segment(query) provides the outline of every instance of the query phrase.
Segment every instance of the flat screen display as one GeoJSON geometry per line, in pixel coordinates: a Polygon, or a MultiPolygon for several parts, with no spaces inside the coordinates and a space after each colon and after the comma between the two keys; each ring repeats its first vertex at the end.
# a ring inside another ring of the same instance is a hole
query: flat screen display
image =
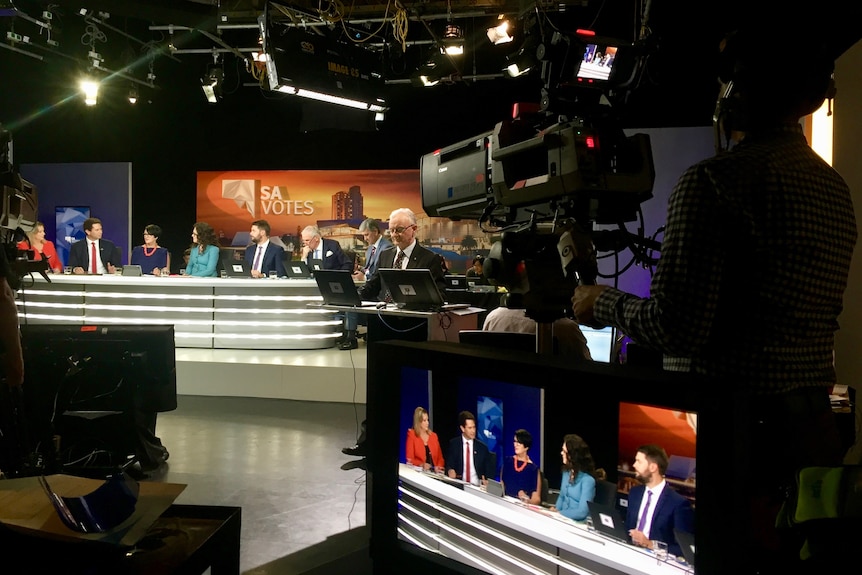
{"type": "Polygon", "coordinates": [[[605,81],[609,79],[610,74],[618,49],[616,46],[601,44],[588,44],[585,49],[582,60],[577,74],[577,78],[605,81]]]}
{"type": "Polygon", "coordinates": [[[55,209],[55,246],[59,257],[62,263],[68,262],[70,245],[86,237],[83,228],[84,221],[90,217],[90,206],[57,206],[55,209]]]}

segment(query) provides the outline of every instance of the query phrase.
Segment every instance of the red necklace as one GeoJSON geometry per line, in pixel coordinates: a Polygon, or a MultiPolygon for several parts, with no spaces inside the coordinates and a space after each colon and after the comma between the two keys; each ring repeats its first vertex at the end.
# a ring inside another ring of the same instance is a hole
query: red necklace
{"type": "Polygon", "coordinates": [[[525,460],[519,468],[518,463],[518,462],[517,458],[513,457],[514,467],[515,471],[517,472],[521,472],[526,466],[528,462],[528,461],[525,460]]]}
{"type": "Polygon", "coordinates": [[[153,247],[149,252],[148,249],[146,245],[144,245],[143,248],[144,255],[147,257],[150,257],[157,252],[158,246],[153,247]]]}

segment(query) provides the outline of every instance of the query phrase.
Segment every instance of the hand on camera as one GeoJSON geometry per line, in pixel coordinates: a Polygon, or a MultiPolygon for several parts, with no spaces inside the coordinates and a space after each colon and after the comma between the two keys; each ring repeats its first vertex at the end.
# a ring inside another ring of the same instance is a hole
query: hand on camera
{"type": "Polygon", "coordinates": [[[575,291],[571,301],[575,320],[580,324],[588,325],[593,323],[594,319],[594,309],[595,301],[607,287],[602,285],[589,285],[587,286],[578,286],[575,291]]]}

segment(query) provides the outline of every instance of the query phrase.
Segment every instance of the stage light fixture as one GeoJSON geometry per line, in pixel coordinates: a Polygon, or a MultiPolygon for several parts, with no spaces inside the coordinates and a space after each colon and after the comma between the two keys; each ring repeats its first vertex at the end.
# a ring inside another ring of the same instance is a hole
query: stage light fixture
{"type": "Polygon", "coordinates": [[[86,106],[94,106],[98,103],[99,83],[95,78],[87,76],[79,81],[79,86],[84,95],[86,106]]]}
{"type": "Polygon", "coordinates": [[[131,87],[129,91],[128,98],[129,103],[135,105],[138,100],[138,92],[136,88],[135,87],[131,87]]]}
{"type": "Polygon", "coordinates": [[[461,27],[449,21],[446,26],[440,47],[441,53],[451,56],[456,56],[463,55],[464,51],[464,39],[461,27]]]}
{"type": "Polygon", "coordinates": [[[201,78],[202,89],[209,103],[217,103],[219,98],[221,95],[221,85],[223,81],[223,69],[220,67],[214,66],[209,68],[207,74],[201,78]]]}
{"type": "Polygon", "coordinates": [[[492,43],[496,45],[507,43],[513,41],[513,37],[509,34],[510,24],[509,20],[503,20],[499,25],[487,28],[487,36],[492,43]]]}
{"type": "Polygon", "coordinates": [[[510,55],[506,59],[506,63],[505,71],[512,77],[517,77],[528,73],[538,62],[535,55],[536,49],[536,42],[532,37],[528,37],[524,42],[518,51],[510,55]]]}

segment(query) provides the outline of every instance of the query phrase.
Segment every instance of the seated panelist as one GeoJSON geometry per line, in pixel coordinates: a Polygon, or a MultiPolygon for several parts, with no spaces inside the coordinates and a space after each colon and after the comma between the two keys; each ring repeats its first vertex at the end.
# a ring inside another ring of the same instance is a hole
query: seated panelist
{"type": "Polygon", "coordinates": [[[287,276],[283,261],[284,249],[270,241],[271,228],[269,223],[265,220],[257,220],[251,224],[250,237],[253,244],[246,248],[245,259],[249,264],[252,277],[256,278],[267,277],[270,272],[275,272],[278,277],[287,276]]]}
{"type": "Polygon", "coordinates": [[[153,224],[146,226],[143,232],[143,245],[134,247],[130,256],[130,265],[140,265],[143,274],[162,275],[170,275],[170,255],[167,249],[158,245],[158,240],[162,232],[160,226],[153,224]]]}
{"type": "Polygon", "coordinates": [[[517,498],[526,503],[537,505],[541,504],[541,477],[538,467],[529,458],[528,451],[532,444],[532,436],[526,429],[520,429],[515,432],[514,443],[514,456],[506,458],[503,464],[501,475],[505,495],[517,498]]]}
{"type": "Polygon", "coordinates": [[[103,230],[101,221],[97,218],[89,218],[84,221],[83,227],[86,238],[73,243],[70,248],[68,265],[72,268],[73,274],[113,274],[121,264],[115,245],[111,241],[102,239],[103,230]]]}
{"type": "Polygon", "coordinates": [[[595,468],[594,462],[588,445],[580,436],[573,434],[565,435],[561,451],[562,463],[562,476],[560,492],[552,511],[556,511],[564,516],[577,521],[583,521],[589,514],[588,502],[594,500],[596,491],[595,468]]]}
{"type": "Polygon", "coordinates": [[[639,447],[633,465],[637,479],[643,484],[634,487],[630,490],[625,524],[634,545],[652,549],[654,540],[667,543],[669,553],[680,556],[681,550],[674,533],[675,529],[694,534],[694,516],[693,509],[688,499],[677,493],[664,479],[668,463],[668,456],[663,448],[651,444],[639,447]]]}
{"type": "Polygon", "coordinates": [[[33,261],[40,261],[45,258],[48,263],[50,273],[61,273],[63,270],[63,263],[61,261],[54,245],[50,240],[45,239],[45,228],[42,222],[37,221],[34,226],[33,230],[27,233],[27,239],[20,241],[16,246],[18,250],[32,250],[33,254],[33,261]]]}
{"type": "Polygon", "coordinates": [[[430,429],[428,412],[422,406],[415,408],[412,428],[407,431],[405,450],[407,463],[417,467],[422,467],[425,471],[432,470],[441,474],[445,468],[445,463],[437,434],[430,429]]]}
{"type": "Polygon", "coordinates": [[[189,261],[186,270],[186,276],[205,277],[217,277],[217,268],[219,257],[219,253],[218,240],[212,227],[207,222],[198,222],[194,224],[192,234],[192,244],[189,261]]]}
{"type": "Polygon", "coordinates": [[[461,434],[450,441],[446,459],[447,475],[451,478],[457,478],[474,485],[487,484],[487,478],[494,476],[494,467],[491,454],[486,444],[475,437],[477,429],[475,416],[470,411],[462,411],[459,415],[459,421],[461,434]]]}

